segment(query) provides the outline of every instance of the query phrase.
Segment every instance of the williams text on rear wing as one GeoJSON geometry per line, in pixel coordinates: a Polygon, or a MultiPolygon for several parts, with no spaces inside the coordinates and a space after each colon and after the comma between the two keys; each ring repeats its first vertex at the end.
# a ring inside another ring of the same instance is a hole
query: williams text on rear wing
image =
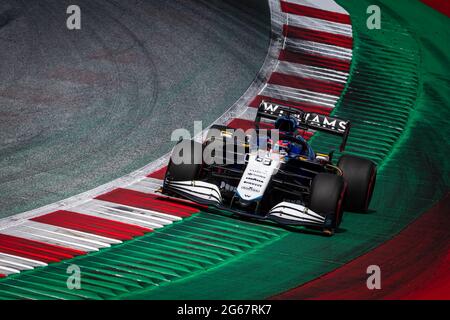
{"type": "Polygon", "coordinates": [[[290,107],[263,101],[262,101],[258,109],[256,119],[255,121],[257,130],[259,129],[260,120],[274,121],[281,116],[286,116],[296,118],[298,121],[300,128],[306,130],[310,129],[324,132],[342,137],[342,142],[340,146],[340,151],[343,151],[345,147],[349,133],[351,125],[350,121],[315,113],[307,112],[299,108],[290,107]]]}

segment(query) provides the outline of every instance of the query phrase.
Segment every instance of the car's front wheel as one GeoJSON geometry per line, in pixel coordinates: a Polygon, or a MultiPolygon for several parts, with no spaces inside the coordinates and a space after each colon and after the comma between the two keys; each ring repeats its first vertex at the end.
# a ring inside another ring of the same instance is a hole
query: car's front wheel
{"type": "MultiPolygon", "coordinates": [[[[338,227],[342,220],[343,206],[343,202],[345,195],[346,185],[343,177],[334,174],[326,173],[319,173],[314,178],[311,185],[310,204],[310,209],[315,212],[332,219],[331,224],[327,229],[333,229],[338,227]]],[[[329,232],[333,230],[325,230],[329,232]]]]}
{"type": "Polygon", "coordinates": [[[169,163],[166,173],[166,178],[172,181],[190,181],[198,179],[201,170],[202,164],[202,156],[203,149],[202,144],[191,140],[183,140],[176,145],[173,149],[169,163]]]}
{"type": "Polygon", "coordinates": [[[377,169],[376,165],[370,160],[355,156],[349,155],[344,155],[339,159],[338,166],[343,172],[343,175],[348,185],[347,195],[344,204],[345,210],[359,212],[366,212],[369,207],[375,185],[377,169]]]}

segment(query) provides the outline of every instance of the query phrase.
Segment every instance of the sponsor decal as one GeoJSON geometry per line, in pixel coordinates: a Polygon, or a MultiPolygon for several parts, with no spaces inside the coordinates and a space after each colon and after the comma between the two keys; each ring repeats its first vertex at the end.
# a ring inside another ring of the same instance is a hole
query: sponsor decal
{"type": "MultiPolygon", "coordinates": [[[[264,111],[267,112],[275,113],[278,110],[279,106],[277,105],[264,102],[263,104],[264,106],[264,111]]],[[[282,110],[281,111],[282,113],[282,110]]]]}
{"type": "Polygon", "coordinates": [[[304,117],[305,120],[308,125],[315,127],[321,127],[327,129],[344,133],[346,131],[348,122],[334,118],[316,114],[306,113],[304,117]]]}
{"type": "Polygon", "coordinates": [[[220,189],[226,191],[231,192],[235,192],[237,188],[236,187],[229,184],[224,181],[221,181],[220,185],[220,189]]]}
{"type": "Polygon", "coordinates": [[[268,151],[264,157],[254,154],[250,155],[249,161],[238,186],[237,191],[245,201],[250,201],[259,198],[263,195],[270,181],[272,176],[276,171],[279,166],[280,162],[278,158],[271,159],[272,154],[268,151]],[[271,161],[264,161],[269,160],[271,161]]]}
{"type": "MultiPolygon", "coordinates": [[[[343,133],[346,131],[349,122],[339,119],[313,113],[307,113],[300,110],[298,112],[290,113],[290,117],[297,119],[301,124],[305,124],[314,128],[323,128],[343,133]]],[[[288,114],[281,106],[271,103],[263,102],[262,104],[264,113],[276,116],[278,117],[283,115],[288,114]]]]}

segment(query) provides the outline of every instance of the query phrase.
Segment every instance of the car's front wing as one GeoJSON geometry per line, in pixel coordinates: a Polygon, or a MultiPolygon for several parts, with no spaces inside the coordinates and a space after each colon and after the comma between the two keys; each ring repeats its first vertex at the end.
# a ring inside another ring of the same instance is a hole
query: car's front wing
{"type": "Polygon", "coordinates": [[[228,206],[223,204],[221,194],[219,188],[214,184],[202,181],[171,181],[167,179],[164,181],[163,192],[170,192],[187,199],[200,204],[231,212],[241,216],[259,220],[272,221],[278,224],[296,226],[304,226],[328,228],[333,228],[332,217],[329,215],[317,213],[308,208],[303,205],[287,202],[281,202],[274,206],[270,211],[265,214],[256,214],[228,206]]]}

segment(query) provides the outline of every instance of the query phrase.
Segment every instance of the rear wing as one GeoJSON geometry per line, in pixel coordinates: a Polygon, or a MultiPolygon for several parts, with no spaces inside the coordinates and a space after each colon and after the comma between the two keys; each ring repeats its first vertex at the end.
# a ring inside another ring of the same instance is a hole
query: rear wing
{"type": "Polygon", "coordinates": [[[305,130],[311,129],[324,132],[342,137],[342,142],[340,146],[341,153],[345,148],[351,125],[350,121],[314,113],[306,112],[300,109],[276,104],[268,102],[262,101],[258,109],[255,121],[256,129],[259,130],[259,125],[262,119],[271,122],[275,122],[280,116],[287,116],[296,118],[299,124],[299,128],[305,130]]]}

